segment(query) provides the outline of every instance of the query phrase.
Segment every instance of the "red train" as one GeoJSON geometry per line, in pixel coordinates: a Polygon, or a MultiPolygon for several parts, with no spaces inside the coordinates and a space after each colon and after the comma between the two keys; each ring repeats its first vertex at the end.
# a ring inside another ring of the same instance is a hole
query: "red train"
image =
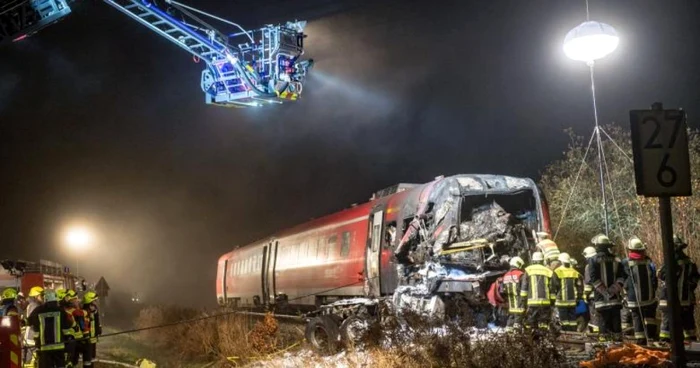
{"type": "MultiPolygon", "coordinates": [[[[240,308],[249,308],[274,305],[289,307],[296,310],[309,310],[340,299],[389,295],[396,291],[405,262],[421,263],[419,255],[395,254],[400,244],[402,249],[417,249],[416,242],[411,243],[411,223],[433,224],[421,231],[423,238],[432,240],[428,257],[437,257],[449,264],[450,244],[469,244],[458,240],[468,240],[477,235],[470,221],[477,222],[477,209],[497,205],[499,216],[507,212],[511,223],[517,222],[530,247],[536,242],[535,232],[550,232],[549,215],[544,197],[531,179],[494,175],[456,175],[448,177],[440,177],[427,184],[399,184],[375,193],[370,201],[297,226],[251,244],[238,247],[220,257],[218,263],[216,290],[219,304],[240,308]]],[[[472,283],[463,277],[446,277],[441,288],[457,292],[473,291],[472,283]]],[[[530,248],[526,249],[517,254],[527,256],[530,248]]],[[[483,228],[493,225],[475,224],[483,228]]],[[[467,265],[461,271],[469,273],[467,265]]],[[[457,248],[467,250],[475,247],[457,248]]]]}

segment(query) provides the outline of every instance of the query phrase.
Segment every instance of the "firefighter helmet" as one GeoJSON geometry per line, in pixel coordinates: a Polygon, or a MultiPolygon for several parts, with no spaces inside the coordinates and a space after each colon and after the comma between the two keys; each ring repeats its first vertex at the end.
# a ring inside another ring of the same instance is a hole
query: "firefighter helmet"
{"type": "Polygon", "coordinates": [[[520,257],[516,256],[511,258],[509,264],[510,262],[510,266],[520,269],[521,268],[524,266],[524,260],[520,257]]]}
{"type": "Polygon", "coordinates": [[[56,289],[55,293],[58,300],[62,300],[66,297],[67,293],[67,292],[65,289],[61,288],[57,289],[56,289]]]}
{"type": "Polygon", "coordinates": [[[36,297],[40,296],[44,293],[44,289],[43,288],[39,286],[35,286],[30,289],[28,296],[31,297],[36,297]]]}
{"type": "Polygon", "coordinates": [[[17,298],[17,291],[13,288],[10,287],[6,288],[2,291],[1,298],[3,301],[8,300],[13,300],[17,298]]]}
{"type": "Polygon", "coordinates": [[[679,236],[674,234],[673,241],[676,248],[676,249],[681,250],[687,247],[687,243],[679,236]]]}
{"type": "Polygon", "coordinates": [[[585,259],[591,258],[596,255],[597,252],[594,247],[590,246],[588,247],[586,247],[583,251],[583,255],[585,259]]]}
{"type": "Polygon", "coordinates": [[[545,232],[537,232],[536,234],[538,239],[541,241],[547,239],[551,239],[551,235],[549,233],[545,232]]]}
{"type": "Polygon", "coordinates": [[[70,301],[73,300],[77,300],[78,298],[77,293],[73,290],[71,289],[66,292],[66,300],[70,301]]]}
{"type": "Polygon", "coordinates": [[[635,237],[634,237],[629,240],[628,245],[628,249],[631,250],[646,250],[646,246],[639,238],[635,237]]]}
{"type": "Polygon", "coordinates": [[[85,304],[89,304],[93,302],[98,299],[98,296],[96,292],[92,291],[88,291],[84,294],[83,299],[83,303],[85,304]]]}
{"type": "Polygon", "coordinates": [[[56,302],[57,300],[57,296],[56,291],[55,291],[51,289],[46,289],[48,290],[44,290],[44,298],[45,302],[56,302]]]}
{"type": "Polygon", "coordinates": [[[594,236],[591,241],[593,245],[613,245],[613,244],[607,236],[603,234],[599,234],[595,236],[594,236]]]}
{"type": "Polygon", "coordinates": [[[558,260],[563,263],[571,263],[571,258],[569,254],[567,253],[562,253],[558,255],[558,260]]]}
{"type": "Polygon", "coordinates": [[[544,257],[543,253],[538,251],[533,253],[531,258],[532,262],[542,262],[544,261],[544,257]]]}
{"type": "Polygon", "coordinates": [[[572,266],[576,266],[578,265],[578,261],[574,258],[570,258],[570,262],[572,266]]]}

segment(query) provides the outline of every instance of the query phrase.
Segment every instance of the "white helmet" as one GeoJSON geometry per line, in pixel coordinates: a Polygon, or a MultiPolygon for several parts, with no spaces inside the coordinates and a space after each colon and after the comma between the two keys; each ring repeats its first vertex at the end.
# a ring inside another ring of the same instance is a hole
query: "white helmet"
{"type": "Polygon", "coordinates": [[[563,263],[571,263],[571,258],[569,254],[567,253],[560,253],[558,257],[558,260],[563,263]]]}
{"type": "Polygon", "coordinates": [[[591,258],[596,255],[597,252],[595,248],[591,246],[588,246],[590,247],[586,247],[583,251],[583,254],[584,258],[588,259],[591,258]]]}
{"type": "Polygon", "coordinates": [[[531,257],[532,262],[542,262],[544,261],[544,257],[542,252],[534,252],[532,255],[532,259],[531,257]]]}
{"type": "Polygon", "coordinates": [[[509,264],[510,262],[510,266],[514,267],[519,269],[523,267],[525,262],[524,261],[521,257],[516,256],[511,258],[509,264]]]}
{"type": "Polygon", "coordinates": [[[570,262],[572,266],[574,266],[578,265],[578,263],[576,259],[574,258],[570,258],[570,262]]]}
{"type": "Polygon", "coordinates": [[[645,250],[646,248],[645,244],[638,238],[634,237],[629,240],[628,245],[628,249],[631,250],[645,250]]]}

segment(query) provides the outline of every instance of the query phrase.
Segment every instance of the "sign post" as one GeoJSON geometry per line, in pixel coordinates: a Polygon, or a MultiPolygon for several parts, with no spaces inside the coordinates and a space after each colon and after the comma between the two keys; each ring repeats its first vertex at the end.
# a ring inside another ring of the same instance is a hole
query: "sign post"
{"type": "Polygon", "coordinates": [[[686,122],[686,113],[681,109],[664,110],[662,104],[657,102],[653,104],[651,110],[630,110],[630,116],[637,194],[647,197],[659,197],[659,213],[663,245],[664,263],[666,270],[666,285],[671,338],[672,361],[676,367],[685,367],[685,351],[680,316],[681,309],[678,292],[678,281],[675,276],[679,272],[674,250],[672,214],[670,197],[675,196],[688,196],[692,195],[686,122]]]}

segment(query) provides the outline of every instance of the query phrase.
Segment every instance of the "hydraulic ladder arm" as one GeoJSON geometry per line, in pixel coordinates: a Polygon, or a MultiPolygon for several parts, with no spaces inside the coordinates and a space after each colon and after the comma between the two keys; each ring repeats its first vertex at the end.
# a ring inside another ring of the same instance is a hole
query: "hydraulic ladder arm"
{"type": "Polygon", "coordinates": [[[207,103],[237,107],[252,106],[260,106],[266,103],[279,103],[283,100],[296,100],[303,89],[303,81],[313,61],[299,59],[303,52],[303,29],[306,22],[289,22],[284,25],[268,25],[260,29],[247,31],[235,24],[172,0],[166,0],[167,9],[163,10],[153,0],[103,0],[108,4],[168,40],[190,53],[197,59],[207,64],[203,71],[200,84],[207,103]],[[238,27],[241,31],[227,36],[203,21],[195,13],[238,27]]]}

